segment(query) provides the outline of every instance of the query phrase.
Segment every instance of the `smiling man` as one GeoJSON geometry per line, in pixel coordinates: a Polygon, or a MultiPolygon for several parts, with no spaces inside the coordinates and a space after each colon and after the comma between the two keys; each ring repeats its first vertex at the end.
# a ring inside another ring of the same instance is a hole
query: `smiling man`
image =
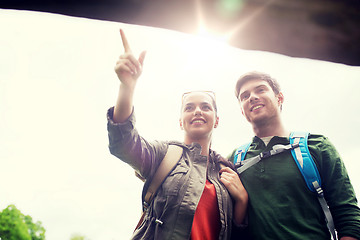
{"type": "MultiPolygon", "coordinates": [[[[242,172],[241,179],[249,197],[248,212],[249,234],[252,239],[290,239],[294,240],[313,239],[319,240],[332,238],[326,222],[324,213],[318,199],[317,194],[309,190],[303,176],[298,167],[290,150],[264,158],[242,172]]],[[[240,77],[236,84],[235,93],[240,105],[242,113],[251,125],[255,135],[249,147],[245,152],[244,159],[240,165],[248,159],[268,153],[280,145],[290,146],[290,131],[286,130],[281,117],[282,105],[284,101],[284,96],[277,81],[267,74],[256,72],[250,72],[240,77]]],[[[331,213],[335,228],[339,239],[344,240],[360,239],[360,211],[354,191],[343,162],[335,148],[326,136],[315,134],[308,134],[307,143],[310,154],[315,163],[321,179],[323,192],[331,213]]],[[[237,162],[239,152],[237,148],[228,159],[237,162]]]]}

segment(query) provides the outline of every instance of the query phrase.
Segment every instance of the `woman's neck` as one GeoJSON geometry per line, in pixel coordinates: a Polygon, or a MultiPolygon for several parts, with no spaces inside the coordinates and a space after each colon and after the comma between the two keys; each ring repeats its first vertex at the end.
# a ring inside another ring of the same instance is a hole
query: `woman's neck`
{"type": "Polygon", "coordinates": [[[201,155],[207,156],[209,155],[209,151],[211,144],[211,140],[207,139],[208,138],[202,139],[190,139],[185,137],[184,142],[185,144],[189,145],[196,142],[196,143],[200,144],[201,148],[201,155]]]}

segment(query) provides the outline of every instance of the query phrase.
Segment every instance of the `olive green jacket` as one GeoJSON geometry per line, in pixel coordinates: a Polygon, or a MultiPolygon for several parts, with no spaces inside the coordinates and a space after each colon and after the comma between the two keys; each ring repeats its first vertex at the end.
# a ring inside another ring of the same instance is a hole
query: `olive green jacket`
{"type": "Polygon", "coordinates": [[[113,107],[108,112],[108,125],[109,147],[111,153],[131,166],[146,179],[145,188],[152,178],[156,170],[166,153],[169,144],[174,144],[183,147],[183,154],[175,168],[164,181],[150,205],[146,213],[145,220],[141,226],[134,233],[131,239],[163,239],[170,240],[189,239],[194,215],[199,201],[205,186],[206,178],[215,186],[220,215],[220,221],[221,227],[219,239],[230,239],[233,209],[232,200],[224,185],[219,182],[220,156],[213,151],[210,152],[209,162],[207,165],[207,157],[201,155],[201,146],[196,143],[189,145],[185,145],[179,142],[170,142],[158,141],[150,142],[141,137],[134,126],[136,121],[133,113],[126,122],[120,124],[116,124],[112,121],[113,107]]]}

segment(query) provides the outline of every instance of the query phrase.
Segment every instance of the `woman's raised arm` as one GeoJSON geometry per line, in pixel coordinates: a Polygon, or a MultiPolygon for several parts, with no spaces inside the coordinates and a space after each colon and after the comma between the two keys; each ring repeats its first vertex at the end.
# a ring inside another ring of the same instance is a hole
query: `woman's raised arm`
{"type": "Polygon", "coordinates": [[[122,29],[120,29],[120,33],[124,49],[124,54],[120,55],[119,59],[116,64],[114,69],[120,81],[120,85],[119,89],[118,96],[114,109],[113,121],[117,123],[123,122],[131,115],[133,106],[133,97],[135,89],[136,83],[138,79],[142,72],[143,64],[146,53],[145,51],[141,52],[141,53],[138,59],[135,58],[131,50],[128,42],[124,33],[122,29]]]}

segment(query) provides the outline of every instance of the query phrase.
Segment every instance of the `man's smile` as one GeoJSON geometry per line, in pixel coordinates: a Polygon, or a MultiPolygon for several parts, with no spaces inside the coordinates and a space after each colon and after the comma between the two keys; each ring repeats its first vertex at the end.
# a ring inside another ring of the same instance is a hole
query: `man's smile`
{"type": "Polygon", "coordinates": [[[252,112],[264,107],[264,105],[262,104],[258,105],[256,105],[252,107],[251,107],[250,111],[252,112]]]}

